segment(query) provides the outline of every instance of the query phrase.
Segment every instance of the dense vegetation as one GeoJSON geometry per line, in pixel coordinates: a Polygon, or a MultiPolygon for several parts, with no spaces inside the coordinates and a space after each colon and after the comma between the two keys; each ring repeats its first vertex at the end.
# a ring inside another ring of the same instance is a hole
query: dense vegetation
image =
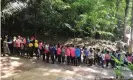
{"type": "Polygon", "coordinates": [[[132,0],[3,0],[1,1],[2,17],[2,33],[4,34],[8,34],[12,35],[16,34],[25,35],[29,34],[30,35],[36,34],[37,35],[42,35],[49,36],[51,35],[56,36],[79,37],[94,37],[96,33],[99,33],[103,39],[121,39],[123,38],[123,34],[125,34],[127,26],[131,27],[131,18],[132,4],[132,0]],[[15,5],[11,4],[15,2],[17,2],[18,6],[13,6],[15,5]]]}

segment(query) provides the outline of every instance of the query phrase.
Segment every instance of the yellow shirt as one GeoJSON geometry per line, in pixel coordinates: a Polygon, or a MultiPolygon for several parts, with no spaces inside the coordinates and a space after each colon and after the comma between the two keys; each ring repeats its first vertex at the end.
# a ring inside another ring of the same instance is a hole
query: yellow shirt
{"type": "Polygon", "coordinates": [[[34,47],[37,48],[38,47],[38,43],[34,43],[34,47]]]}
{"type": "Polygon", "coordinates": [[[29,47],[33,47],[33,44],[31,43],[29,43],[29,47]]]}

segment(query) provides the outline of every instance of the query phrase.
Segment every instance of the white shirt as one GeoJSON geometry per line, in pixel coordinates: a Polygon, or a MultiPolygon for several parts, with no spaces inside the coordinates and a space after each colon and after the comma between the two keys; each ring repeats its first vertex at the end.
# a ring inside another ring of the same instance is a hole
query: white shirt
{"type": "Polygon", "coordinates": [[[102,60],[105,60],[105,54],[101,54],[102,60]]]}
{"type": "Polygon", "coordinates": [[[101,53],[99,52],[98,51],[98,56],[101,57],[101,53]]]}
{"type": "Polygon", "coordinates": [[[89,59],[94,59],[94,53],[92,52],[90,52],[88,56],[89,59]]]}

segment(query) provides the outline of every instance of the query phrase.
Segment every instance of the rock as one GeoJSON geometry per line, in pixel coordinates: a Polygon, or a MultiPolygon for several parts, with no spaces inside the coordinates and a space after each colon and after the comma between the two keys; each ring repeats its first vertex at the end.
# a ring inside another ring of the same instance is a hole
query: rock
{"type": "Polygon", "coordinates": [[[124,50],[128,47],[127,43],[121,42],[123,41],[119,41],[116,43],[116,47],[124,50]]]}

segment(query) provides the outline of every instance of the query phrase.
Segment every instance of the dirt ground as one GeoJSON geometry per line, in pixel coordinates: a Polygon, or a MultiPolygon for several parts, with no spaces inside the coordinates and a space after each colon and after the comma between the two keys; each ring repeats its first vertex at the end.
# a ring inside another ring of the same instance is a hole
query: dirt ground
{"type": "MultiPolygon", "coordinates": [[[[114,78],[115,76],[115,74],[113,70],[109,68],[109,69],[102,68],[98,66],[94,66],[94,65],[90,67],[84,65],[78,66],[69,66],[65,64],[56,64],[46,63],[41,60],[31,59],[15,57],[1,57],[1,65],[0,63],[1,69],[1,79],[4,80],[94,80],[96,78],[114,78]]],[[[125,76],[128,78],[129,77],[133,77],[131,74],[132,73],[127,72],[125,76]]]]}

